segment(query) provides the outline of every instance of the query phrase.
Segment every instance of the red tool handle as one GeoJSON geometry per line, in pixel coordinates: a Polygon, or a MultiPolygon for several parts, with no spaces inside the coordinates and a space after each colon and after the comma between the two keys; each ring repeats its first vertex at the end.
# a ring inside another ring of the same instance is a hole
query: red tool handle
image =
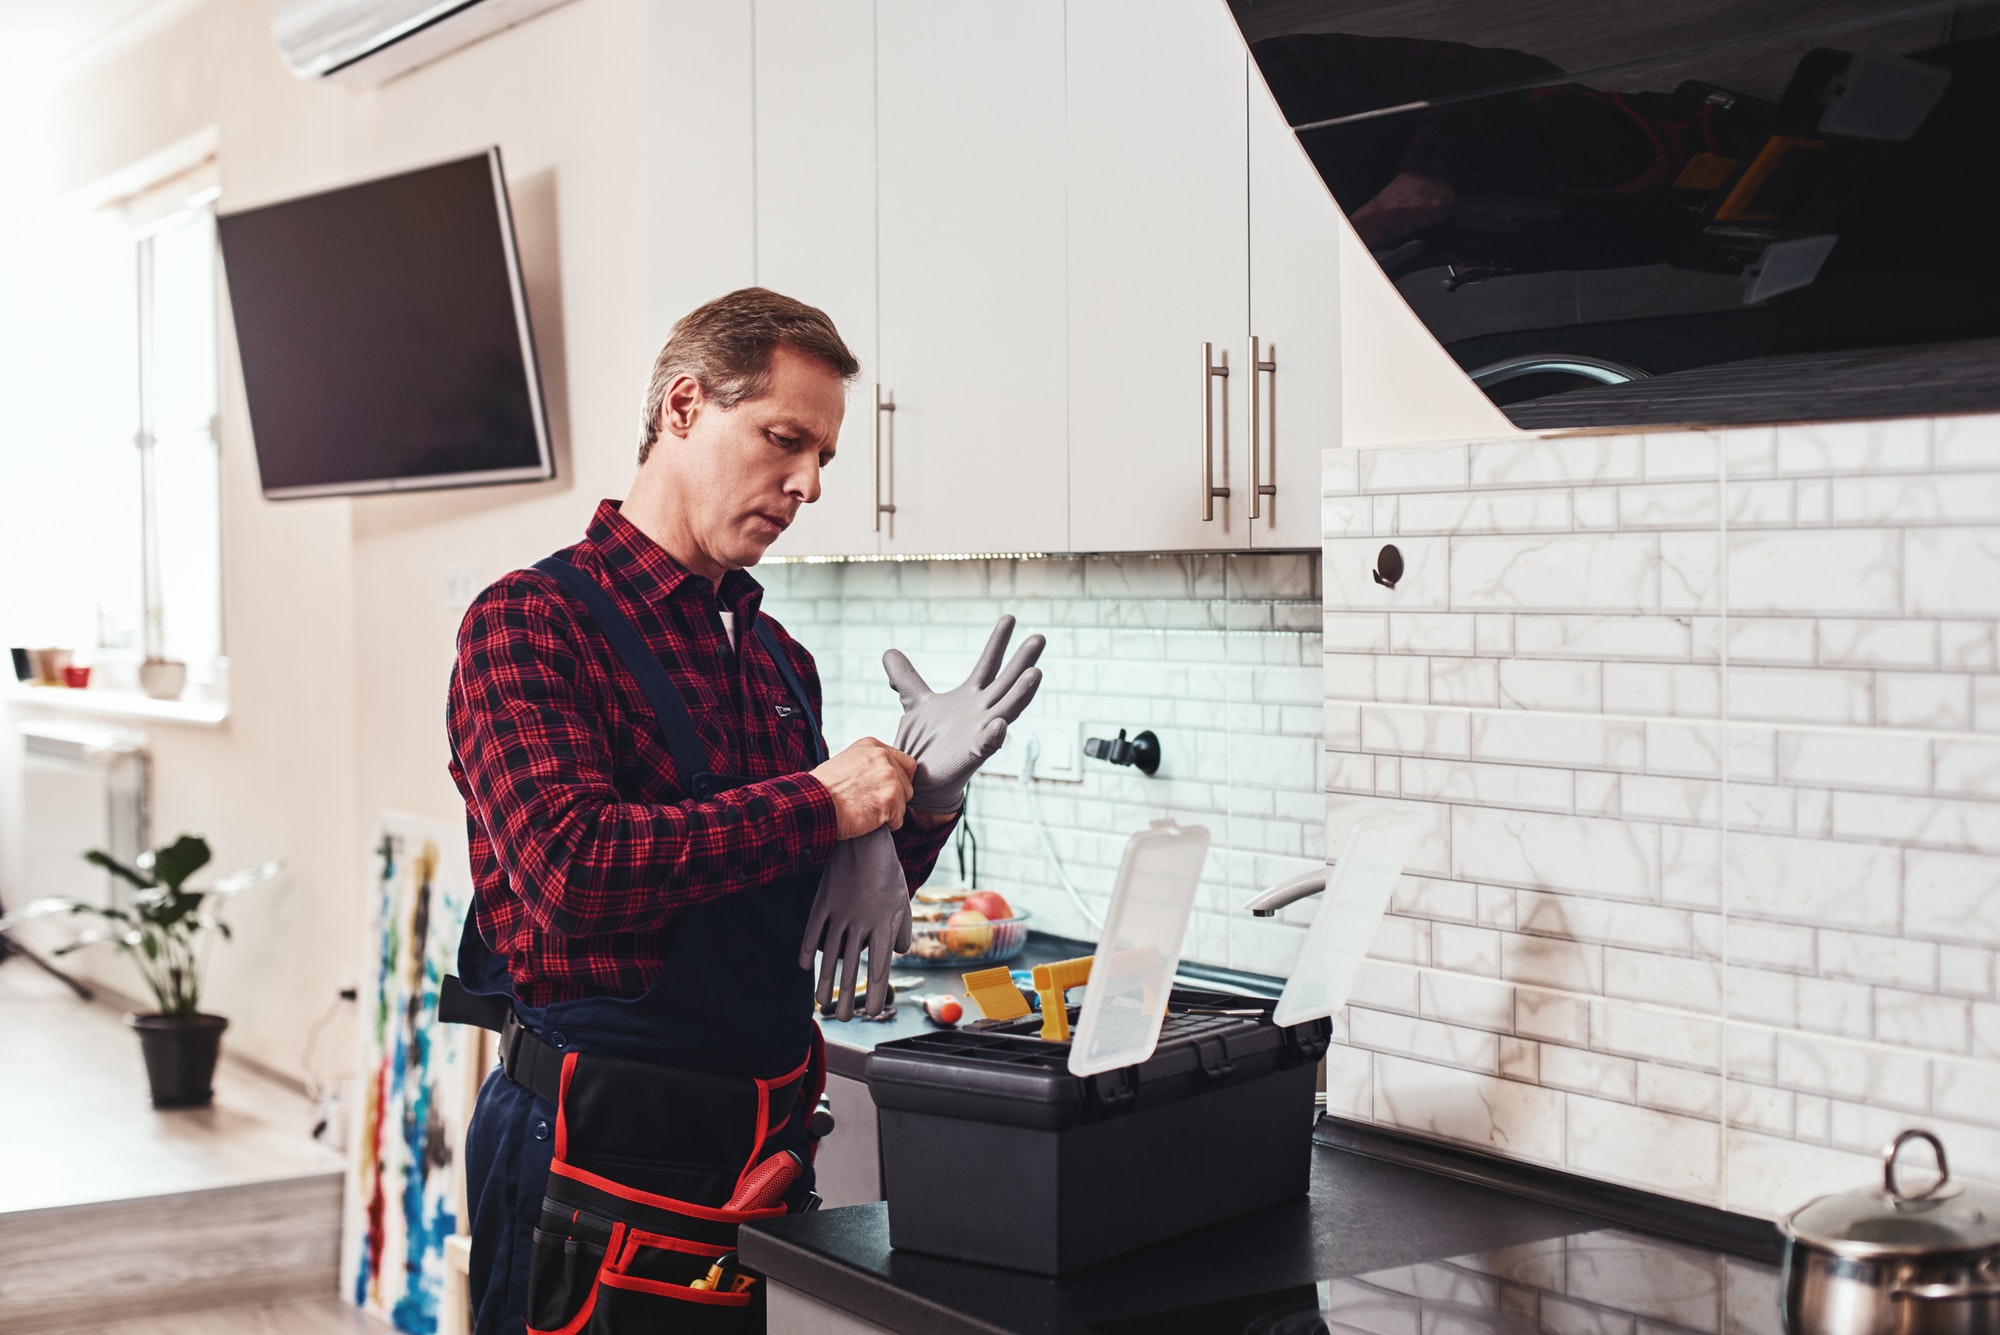
{"type": "Polygon", "coordinates": [[[757,1165],[741,1182],[737,1190],[723,1208],[732,1211],[743,1211],[770,1208],[778,1203],[803,1171],[803,1162],[796,1153],[788,1150],[774,1155],[757,1165]]]}

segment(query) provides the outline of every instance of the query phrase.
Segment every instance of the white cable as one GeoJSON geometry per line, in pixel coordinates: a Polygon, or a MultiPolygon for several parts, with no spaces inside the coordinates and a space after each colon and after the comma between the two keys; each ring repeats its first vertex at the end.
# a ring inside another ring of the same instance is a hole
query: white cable
{"type": "Polygon", "coordinates": [[[1025,737],[1021,760],[1020,783],[1031,820],[1039,836],[1043,848],[1063,888],[1077,910],[1094,931],[1102,931],[1102,919],[1089,908],[1068,875],[1040,813],[1037,795],[1033,785],[1033,770],[1039,755],[1039,737],[1031,732],[1025,737]]]}

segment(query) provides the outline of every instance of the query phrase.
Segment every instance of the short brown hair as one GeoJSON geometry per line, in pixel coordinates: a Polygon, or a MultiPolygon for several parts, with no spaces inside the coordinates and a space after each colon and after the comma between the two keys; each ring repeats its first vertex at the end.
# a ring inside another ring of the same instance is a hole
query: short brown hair
{"type": "Polygon", "coordinates": [[[725,411],[767,392],[772,351],[782,344],[821,362],[847,382],[858,374],[860,366],[824,311],[768,289],[753,286],[732,292],[692,310],[676,323],[653,366],[646,396],[638,463],[643,465],[659,435],[661,410],[668,387],[681,374],[694,376],[707,398],[725,411]]]}

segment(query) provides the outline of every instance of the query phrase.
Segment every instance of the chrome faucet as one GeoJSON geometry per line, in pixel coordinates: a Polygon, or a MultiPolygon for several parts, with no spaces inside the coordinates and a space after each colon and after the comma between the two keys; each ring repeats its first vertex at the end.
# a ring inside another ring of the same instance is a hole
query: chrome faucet
{"type": "Polygon", "coordinates": [[[1244,908],[1257,917],[1271,917],[1284,907],[1323,890],[1327,882],[1327,867],[1320,867],[1288,879],[1258,894],[1245,904],[1244,908]]]}

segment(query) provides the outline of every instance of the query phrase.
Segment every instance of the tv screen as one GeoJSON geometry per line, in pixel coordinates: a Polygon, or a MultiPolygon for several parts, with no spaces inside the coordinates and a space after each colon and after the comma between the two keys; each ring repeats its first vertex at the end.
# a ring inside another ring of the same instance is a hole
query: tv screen
{"type": "Polygon", "coordinates": [[[461,160],[219,217],[218,229],[263,491],[274,499],[546,480],[554,469],[498,148],[461,160]]]}

